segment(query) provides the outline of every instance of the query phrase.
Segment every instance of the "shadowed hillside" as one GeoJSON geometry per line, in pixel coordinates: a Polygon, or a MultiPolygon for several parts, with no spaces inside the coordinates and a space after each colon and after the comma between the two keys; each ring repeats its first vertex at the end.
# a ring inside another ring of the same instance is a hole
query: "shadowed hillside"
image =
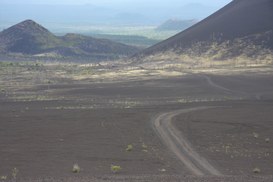
{"type": "Polygon", "coordinates": [[[273,4],[273,0],[234,0],[234,1],[202,21],[198,23],[186,30],[162,42],[143,51],[136,56],[140,57],[151,56],[151,55],[158,54],[165,52],[172,52],[178,54],[185,54],[199,56],[204,55],[209,56],[213,56],[217,55],[217,59],[224,59],[243,55],[247,57],[255,57],[255,54],[261,51],[261,54],[267,53],[273,50],[273,4]]]}
{"type": "Polygon", "coordinates": [[[117,58],[130,55],[139,50],[134,47],[104,39],[98,39],[86,36],[79,35],[75,34],[68,34],[64,36],[60,37],[56,36],[40,25],[31,20],[27,20],[5,30],[0,33],[0,52],[3,54],[7,54],[11,55],[16,54],[40,57],[62,58],[69,57],[85,58],[98,59],[110,59],[117,58]]]}

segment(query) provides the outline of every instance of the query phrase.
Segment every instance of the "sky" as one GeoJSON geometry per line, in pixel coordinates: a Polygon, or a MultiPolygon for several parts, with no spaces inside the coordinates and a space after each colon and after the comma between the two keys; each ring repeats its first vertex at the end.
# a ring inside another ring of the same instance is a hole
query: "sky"
{"type": "Polygon", "coordinates": [[[141,5],[153,4],[157,5],[158,4],[180,4],[197,3],[201,3],[205,4],[209,6],[222,6],[231,1],[229,0],[168,0],[164,1],[154,0],[23,0],[25,1],[19,0],[0,0],[0,4],[53,4],[51,5],[58,4],[64,4],[62,5],[69,4],[85,4],[102,5],[106,5],[108,6],[122,4],[143,4],[141,5]]]}
{"type": "Polygon", "coordinates": [[[122,25],[158,25],[169,19],[194,19],[201,20],[213,13],[230,2],[232,0],[0,0],[0,27],[4,28],[11,25],[27,19],[31,19],[40,23],[46,24],[51,23],[56,23],[54,24],[63,23],[103,24],[122,25]]]}

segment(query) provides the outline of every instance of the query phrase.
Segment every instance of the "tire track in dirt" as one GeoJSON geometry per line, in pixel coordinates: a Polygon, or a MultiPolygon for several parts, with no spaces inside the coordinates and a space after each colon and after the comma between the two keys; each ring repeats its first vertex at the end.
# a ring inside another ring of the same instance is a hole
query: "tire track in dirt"
{"type": "Polygon", "coordinates": [[[184,109],[163,113],[158,116],[152,120],[153,127],[156,132],[161,139],[165,144],[176,156],[193,174],[198,175],[212,175],[219,176],[222,174],[218,170],[211,165],[206,159],[201,156],[194,150],[189,141],[174,127],[172,123],[172,118],[178,115],[195,111],[203,110],[212,108],[216,107],[196,107],[194,108],[184,109]]]}
{"type": "Polygon", "coordinates": [[[209,85],[210,85],[215,88],[222,90],[227,93],[233,93],[236,92],[232,90],[224,87],[220,85],[219,85],[212,81],[210,77],[206,75],[201,75],[201,77],[205,78],[209,85]]]}
{"type": "Polygon", "coordinates": [[[213,81],[212,80],[209,76],[205,75],[199,75],[204,78],[205,78],[209,85],[210,85],[215,88],[222,90],[226,93],[230,94],[234,93],[241,94],[243,95],[252,97],[256,99],[257,100],[262,100],[262,96],[268,93],[271,93],[269,92],[263,92],[253,93],[249,93],[242,91],[238,91],[229,89],[216,83],[213,81]]]}

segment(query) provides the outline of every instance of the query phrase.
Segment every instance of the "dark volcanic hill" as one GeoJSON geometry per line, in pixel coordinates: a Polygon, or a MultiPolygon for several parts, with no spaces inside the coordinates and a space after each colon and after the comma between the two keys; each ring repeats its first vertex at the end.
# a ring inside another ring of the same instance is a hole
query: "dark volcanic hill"
{"type": "Polygon", "coordinates": [[[64,57],[92,58],[104,59],[105,58],[116,58],[130,55],[135,53],[139,50],[134,47],[104,39],[98,39],[86,36],[79,35],[75,34],[68,34],[64,36],[60,37],[56,36],[40,25],[31,20],[26,20],[7,29],[1,32],[0,33],[0,53],[5,54],[20,54],[24,55],[40,57],[53,57],[57,58],[64,57]]]}
{"type": "Polygon", "coordinates": [[[169,20],[168,20],[156,28],[157,31],[166,31],[170,30],[177,31],[181,31],[186,29],[197,23],[198,21],[194,19],[190,20],[181,20],[175,19],[171,19],[169,20]]]}
{"type": "Polygon", "coordinates": [[[197,53],[203,53],[208,51],[207,45],[213,43],[223,46],[221,44],[225,43],[225,46],[233,46],[232,43],[237,43],[236,49],[228,54],[231,55],[240,52],[240,49],[250,44],[267,49],[273,50],[273,0],[233,0],[232,2],[207,18],[184,31],[141,52],[138,56],[142,57],[164,52],[169,51],[174,51],[182,53],[191,49],[197,53]],[[243,41],[244,43],[238,43],[243,41]]]}
{"type": "Polygon", "coordinates": [[[43,50],[47,48],[52,47],[57,44],[59,43],[59,41],[57,37],[56,37],[46,29],[38,24],[30,20],[25,20],[27,21],[22,22],[7,29],[0,33],[0,46],[2,51],[13,52],[28,54],[32,54],[39,53],[43,50]]]}

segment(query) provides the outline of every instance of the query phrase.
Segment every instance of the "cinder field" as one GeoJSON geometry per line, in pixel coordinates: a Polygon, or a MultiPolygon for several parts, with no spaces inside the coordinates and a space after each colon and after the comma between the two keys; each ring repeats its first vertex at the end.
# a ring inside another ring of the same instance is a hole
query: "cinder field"
{"type": "Polygon", "coordinates": [[[160,69],[127,69],[120,70],[109,65],[98,64],[90,65],[55,63],[16,63],[2,62],[0,73],[0,181],[14,180],[12,173],[14,168],[18,169],[16,176],[16,181],[201,181],[272,181],[273,167],[273,73],[271,67],[267,67],[227,69],[203,70],[199,69],[186,72],[182,70],[160,69]],[[111,172],[111,165],[116,165],[122,167],[120,171],[116,173],[111,172]],[[81,169],[80,173],[72,173],[73,164],[78,164],[81,169]],[[165,122],[168,122],[165,130],[161,130],[165,122]],[[131,150],[126,150],[129,144],[133,146],[131,150]],[[159,121],[160,125],[155,125],[155,121],[159,121]],[[189,149],[185,151],[184,146],[189,149]],[[217,175],[213,175],[215,170],[217,175]]]}

